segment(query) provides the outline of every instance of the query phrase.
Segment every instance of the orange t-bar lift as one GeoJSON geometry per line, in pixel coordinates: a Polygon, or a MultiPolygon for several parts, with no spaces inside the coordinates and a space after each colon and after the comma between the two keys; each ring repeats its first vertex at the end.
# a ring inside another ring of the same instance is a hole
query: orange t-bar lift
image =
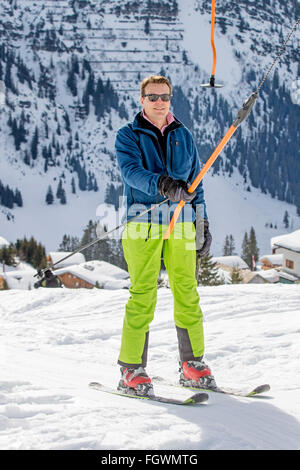
{"type": "MultiPolygon", "coordinates": [[[[254,92],[244,103],[239,111],[235,120],[228,130],[207,161],[191,185],[188,190],[190,193],[194,192],[206,173],[212,165],[217,158],[224,147],[230,139],[238,127],[241,123],[250,113],[258,94],[257,92],[254,92]]],[[[181,211],[185,204],[185,202],[181,200],[176,207],[172,218],[169,226],[164,235],[164,239],[168,239],[170,236],[173,230],[181,211]]]]}
{"type": "MultiPolygon", "coordinates": [[[[287,43],[300,22],[300,16],[294,24],[277,55],[261,81],[257,89],[243,104],[239,111],[235,120],[228,130],[207,161],[189,188],[188,191],[192,193],[197,187],[224,147],[230,139],[238,127],[249,114],[258,96],[259,91],[278,60],[284,51],[287,43]]],[[[180,201],[176,207],[169,226],[164,235],[164,239],[168,239],[172,232],[180,214],[181,210],[185,206],[185,201],[180,201]]]]}
{"type": "Polygon", "coordinates": [[[223,85],[215,83],[215,78],[216,62],[217,58],[215,45],[214,42],[214,36],[215,16],[215,0],[212,0],[211,11],[211,43],[213,55],[213,62],[211,76],[209,82],[201,85],[202,87],[211,88],[218,88],[223,87],[223,85]]]}

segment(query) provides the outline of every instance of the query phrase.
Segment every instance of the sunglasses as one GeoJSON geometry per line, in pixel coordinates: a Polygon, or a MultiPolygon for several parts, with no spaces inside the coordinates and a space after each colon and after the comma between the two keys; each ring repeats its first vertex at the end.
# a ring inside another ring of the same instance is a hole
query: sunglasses
{"type": "Polygon", "coordinates": [[[162,101],[166,102],[170,101],[170,99],[172,95],[170,94],[146,94],[142,96],[145,97],[143,98],[148,97],[150,102],[156,102],[159,98],[160,97],[162,101]]]}

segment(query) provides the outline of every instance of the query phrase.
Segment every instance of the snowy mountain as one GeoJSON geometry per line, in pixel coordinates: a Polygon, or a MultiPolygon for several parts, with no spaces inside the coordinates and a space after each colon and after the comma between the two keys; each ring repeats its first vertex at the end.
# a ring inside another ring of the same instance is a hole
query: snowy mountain
{"type": "MultiPolygon", "coordinates": [[[[139,83],[144,76],[159,72],[169,76],[174,87],[173,112],[193,131],[202,161],[207,159],[232,122],[243,101],[255,90],[299,13],[299,5],[296,1],[266,0],[255,5],[249,0],[244,0],[233,6],[229,1],[217,2],[216,13],[217,81],[224,84],[224,88],[213,90],[200,88],[210,75],[212,58],[210,43],[210,0],[151,0],[122,2],[115,0],[5,0],[1,4],[0,37],[0,78],[6,85],[6,104],[0,108],[0,235],[12,241],[20,237],[33,235],[51,250],[56,250],[65,233],[80,236],[89,220],[96,220],[97,206],[105,201],[114,204],[121,191],[121,181],[114,154],[115,131],[138,112],[139,83]]],[[[299,180],[300,107],[291,100],[290,88],[299,75],[299,31],[296,31],[274,74],[265,83],[253,111],[216,162],[204,182],[209,215],[214,238],[212,253],[220,256],[225,235],[232,232],[239,252],[245,230],[255,227],[261,252],[270,252],[269,238],[285,232],[282,222],[286,210],[290,216],[290,225],[293,230],[300,227],[299,209],[300,205],[299,180]]]]}
{"type": "MultiPolygon", "coordinates": [[[[125,290],[44,289],[28,291],[6,291],[1,293],[0,316],[0,449],[13,450],[97,450],[98,463],[101,450],[174,449],[192,450],[196,453],[201,450],[299,450],[300,421],[299,339],[299,287],[280,284],[274,285],[238,285],[200,288],[199,292],[205,320],[206,361],[211,366],[218,384],[246,388],[269,382],[271,389],[266,398],[240,398],[211,393],[208,403],[193,408],[147,402],[116,396],[89,389],[88,382],[97,380],[113,387],[117,385],[120,375],[117,359],[120,345],[124,306],[130,294],[125,290]]],[[[178,380],[178,356],[176,331],[173,321],[171,290],[163,288],[158,290],[158,308],[150,331],[148,372],[151,376],[160,375],[174,382],[178,380]]],[[[189,397],[190,391],[155,383],[155,392],[179,398],[189,397]]]]}

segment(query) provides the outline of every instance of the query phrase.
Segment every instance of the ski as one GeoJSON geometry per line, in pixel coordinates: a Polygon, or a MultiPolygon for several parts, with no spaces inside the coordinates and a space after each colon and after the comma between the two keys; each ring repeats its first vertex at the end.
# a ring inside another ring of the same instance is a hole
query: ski
{"type": "Polygon", "coordinates": [[[224,394],[237,396],[244,397],[255,397],[269,391],[271,385],[267,384],[260,385],[249,391],[245,391],[241,389],[228,387],[223,387],[207,388],[203,387],[199,388],[191,386],[184,386],[180,384],[173,383],[161,377],[156,376],[152,378],[153,383],[158,382],[169,386],[182,388],[193,391],[206,392],[211,392],[224,394]]]}
{"type": "Polygon", "coordinates": [[[103,392],[121,396],[143,400],[147,400],[152,401],[169,404],[188,406],[195,405],[203,403],[207,401],[209,397],[207,393],[201,391],[192,395],[188,398],[184,400],[176,399],[154,395],[139,396],[134,394],[126,393],[117,390],[97,382],[90,382],[89,387],[103,392]]]}

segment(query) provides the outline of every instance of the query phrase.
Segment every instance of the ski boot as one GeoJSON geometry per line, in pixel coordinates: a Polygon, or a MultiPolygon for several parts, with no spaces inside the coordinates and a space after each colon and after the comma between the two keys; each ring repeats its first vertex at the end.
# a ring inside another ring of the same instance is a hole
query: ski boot
{"type": "Polygon", "coordinates": [[[132,394],[140,396],[145,396],[154,395],[153,386],[150,379],[147,374],[143,367],[133,368],[121,367],[121,379],[118,385],[117,389],[122,392],[126,394],[132,394]]]}
{"type": "Polygon", "coordinates": [[[185,387],[189,387],[203,389],[216,389],[217,385],[209,367],[202,361],[191,360],[191,361],[180,362],[180,370],[179,368],[180,376],[179,383],[185,387]]]}

